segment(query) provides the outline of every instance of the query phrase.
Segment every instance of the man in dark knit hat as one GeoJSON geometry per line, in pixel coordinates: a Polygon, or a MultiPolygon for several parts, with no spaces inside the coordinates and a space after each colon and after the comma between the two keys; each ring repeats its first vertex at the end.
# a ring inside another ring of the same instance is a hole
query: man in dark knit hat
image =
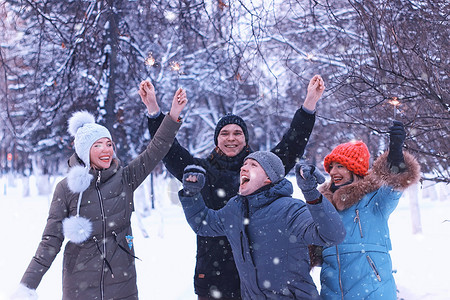
{"type": "Polygon", "coordinates": [[[218,236],[226,236],[231,245],[232,251],[240,277],[242,299],[319,299],[319,295],[310,274],[308,244],[332,246],[341,242],[345,236],[345,228],[334,206],[318,192],[317,185],[324,182],[325,178],[317,169],[299,163],[296,167],[297,182],[303,193],[307,204],[300,200],[291,197],[293,190],[292,183],[284,178],[285,169],[280,158],[272,152],[258,151],[248,154],[240,171],[239,194],[230,199],[221,210],[213,210],[206,207],[202,197],[201,191],[205,182],[205,171],[201,166],[193,165],[187,166],[183,178],[183,189],[178,193],[188,222],[197,235],[213,237],[218,236]]]}
{"type": "MultiPolygon", "coordinates": [[[[184,169],[189,165],[201,165],[205,170],[205,184],[201,191],[206,207],[216,210],[224,207],[228,200],[237,194],[239,187],[239,172],[245,158],[249,154],[253,152],[248,144],[249,136],[245,121],[240,116],[229,114],[222,117],[218,122],[214,134],[214,141],[216,146],[206,158],[197,158],[192,155],[175,140],[169,152],[163,160],[166,167],[173,176],[182,181],[184,169]]],[[[197,253],[194,280],[194,288],[199,300],[210,299],[241,299],[240,292],[240,282],[229,242],[225,236],[208,237],[202,236],[197,236],[197,253]]],[[[307,95],[303,104],[295,113],[290,125],[282,139],[271,151],[280,158],[284,167],[284,174],[288,173],[303,154],[314,125],[316,104],[322,95],[325,88],[323,80],[319,75],[315,75],[309,82],[307,95]]],[[[144,80],[141,84],[141,89],[147,93],[139,93],[147,97],[141,97],[148,110],[148,123],[150,135],[153,137],[164,116],[160,111],[155,95],[146,90],[146,84],[144,80]]]]}

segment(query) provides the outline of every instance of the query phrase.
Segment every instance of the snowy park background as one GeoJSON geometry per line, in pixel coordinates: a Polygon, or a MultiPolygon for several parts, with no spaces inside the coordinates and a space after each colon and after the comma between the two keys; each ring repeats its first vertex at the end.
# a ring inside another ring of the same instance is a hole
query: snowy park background
{"type": "MultiPolygon", "coordinates": [[[[450,267],[450,187],[444,184],[413,187],[405,192],[398,207],[391,217],[390,226],[393,247],[392,256],[396,279],[401,298],[407,300],[442,300],[450,298],[450,289],[448,271],[450,267]],[[409,200],[417,194],[419,199],[422,233],[413,235],[409,200]]],[[[192,279],[195,262],[195,236],[186,222],[176,194],[180,184],[172,179],[165,179],[161,176],[155,178],[155,209],[150,209],[149,190],[150,184],[148,179],[135,193],[137,211],[132,220],[135,239],[136,255],[143,261],[136,261],[140,299],[195,300],[192,279]],[[144,237],[141,227],[147,232],[148,238],[144,237]],[[137,218],[139,212],[141,217],[137,218]]],[[[22,197],[24,180],[5,175],[0,180],[0,226],[3,230],[3,242],[0,251],[0,267],[1,271],[0,290],[0,300],[9,299],[9,295],[15,290],[39,243],[46,221],[48,210],[52,195],[38,196],[35,176],[29,178],[30,196],[22,197]]],[[[62,250],[43,279],[37,290],[39,297],[46,300],[61,299],[62,250]]],[[[62,177],[50,177],[50,184],[53,188],[62,177]]],[[[318,280],[319,268],[313,271],[313,277],[318,280]]],[[[294,195],[299,198],[301,193],[296,188],[294,195]]]]}
{"type": "MultiPolygon", "coordinates": [[[[150,79],[155,86],[162,111],[167,112],[174,92],[180,85],[189,92],[189,104],[177,139],[195,155],[205,157],[213,146],[213,133],[219,117],[230,112],[240,115],[247,122],[252,150],[273,149],[305,97],[307,84],[312,75],[319,74],[325,79],[326,90],[317,107],[315,127],[308,144],[308,159],[319,162],[337,144],[354,139],[364,140],[373,154],[386,150],[386,131],[394,118],[403,121],[409,134],[404,147],[418,158],[424,173],[424,185],[406,192],[390,220],[395,276],[403,299],[450,300],[450,222],[449,113],[448,38],[450,31],[448,24],[449,0],[421,1],[417,0],[335,1],[298,0],[224,1],[220,0],[60,1],[45,0],[29,1],[0,0],[0,225],[3,230],[3,241],[0,253],[0,300],[6,299],[17,286],[41,239],[54,187],[61,177],[41,178],[38,174],[65,174],[61,166],[73,151],[67,129],[67,119],[76,109],[94,112],[99,123],[112,130],[119,160],[129,161],[148,144],[149,137],[143,106],[136,91],[141,80],[150,79]],[[421,234],[413,234],[410,204],[418,199],[419,208],[421,234]],[[28,181],[10,174],[33,174],[28,181]],[[29,186],[29,194],[23,195],[24,186],[29,186]],[[47,189],[46,193],[38,193],[37,187],[47,189]]],[[[176,195],[179,186],[176,181],[159,177],[155,179],[155,209],[148,210],[150,183],[146,181],[135,195],[137,211],[132,218],[136,249],[139,293],[141,299],[194,300],[192,277],[195,261],[195,236],[187,224],[176,195]]],[[[37,289],[41,300],[61,299],[61,252],[37,289]]]]}

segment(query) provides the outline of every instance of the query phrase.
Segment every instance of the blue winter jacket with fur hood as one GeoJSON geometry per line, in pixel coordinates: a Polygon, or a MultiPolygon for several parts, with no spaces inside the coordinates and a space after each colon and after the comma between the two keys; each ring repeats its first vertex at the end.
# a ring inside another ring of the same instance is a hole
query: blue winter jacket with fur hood
{"type": "Polygon", "coordinates": [[[403,190],[410,185],[417,182],[420,177],[420,168],[413,156],[404,152],[406,171],[398,174],[392,174],[388,167],[387,152],[378,158],[367,176],[348,185],[341,187],[333,193],[330,189],[331,183],[326,183],[319,188],[322,194],[330,200],[338,210],[347,231],[344,241],[337,246],[324,247],[322,255],[323,259],[321,274],[321,299],[397,299],[395,282],[392,273],[392,264],[389,252],[392,248],[389,234],[388,221],[390,215],[397,206],[403,190]]]}
{"type": "Polygon", "coordinates": [[[285,179],[267,188],[263,188],[249,196],[242,196],[238,195],[229,200],[224,208],[216,211],[206,207],[200,194],[189,197],[184,195],[183,189],[179,194],[187,220],[196,233],[203,236],[221,236],[226,235],[231,245],[241,280],[241,294],[244,299],[318,299],[318,293],[315,285],[309,273],[309,263],[308,244],[323,245],[331,245],[341,242],[345,235],[345,230],[337,212],[330,202],[324,198],[322,202],[314,205],[306,204],[302,201],[291,197],[293,189],[290,181],[285,179]]]}

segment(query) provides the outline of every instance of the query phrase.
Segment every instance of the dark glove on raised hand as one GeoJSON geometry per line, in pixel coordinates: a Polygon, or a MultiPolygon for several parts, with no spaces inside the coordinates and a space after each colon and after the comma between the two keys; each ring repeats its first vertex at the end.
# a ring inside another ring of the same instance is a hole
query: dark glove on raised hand
{"type": "Polygon", "coordinates": [[[403,153],[403,147],[404,141],[406,137],[406,132],[404,128],[403,123],[399,121],[393,121],[393,126],[389,127],[390,142],[389,145],[389,153],[387,158],[390,165],[391,172],[396,173],[402,172],[405,168],[404,158],[403,153]]]}
{"type": "Polygon", "coordinates": [[[318,184],[325,182],[325,177],[316,167],[312,165],[308,165],[303,162],[298,162],[295,167],[295,171],[298,187],[301,189],[305,199],[307,202],[311,202],[320,198],[321,194],[317,189],[318,184]]]}
{"type": "Polygon", "coordinates": [[[190,196],[194,195],[200,192],[202,189],[205,183],[205,176],[206,172],[201,166],[195,165],[189,165],[184,169],[183,180],[183,187],[185,195],[190,196]]]}

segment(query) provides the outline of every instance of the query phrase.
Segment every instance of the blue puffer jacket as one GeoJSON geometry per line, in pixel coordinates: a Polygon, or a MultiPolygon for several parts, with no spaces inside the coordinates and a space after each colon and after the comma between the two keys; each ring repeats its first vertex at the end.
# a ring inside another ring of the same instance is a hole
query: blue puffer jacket
{"type": "Polygon", "coordinates": [[[284,179],[278,183],[264,187],[253,194],[245,197],[239,195],[232,198],[223,209],[215,211],[206,207],[200,194],[190,197],[184,196],[183,189],[179,194],[187,220],[197,234],[205,236],[221,236],[226,235],[230,243],[241,280],[241,296],[245,299],[318,299],[318,293],[314,283],[309,273],[309,265],[308,244],[323,245],[331,245],[341,242],[345,235],[344,227],[337,212],[331,203],[324,198],[321,203],[312,205],[306,204],[300,200],[292,198],[293,187],[290,181],[284,179]]]}
{"type": "MultiPolygon", "coordinates": [[[[218,153],[217,149],[213,149],[206,158],[195,157],[175,139],[174,143],[163,161],[168,171],[181,182],[185,167],[193,164],[202,166],[206,171],[205,185],[201,192],[206,207],[217,210],[225,206],[228,200],[237,194],[239,187],[240,169],[245,158],[252,151],[248,145],[237,156],[229,157],[218,153]]],[[[212,297],[211,291],[215,290],[219,291],[223,298],[239,298],[240,288],[240,281],[232,253],[231,247],[227,239],[223,236],[210,237],[197,235],[197,251],[194,281],[195,294],[206,297],[212,297]]],[[[296,111],[289,127],[280,141],[271,151],[281,158],[287,174],[293,168],[296,162],[303,154],[315,122],[315,114],[308,113],[303,107],[296,111]]],[[[149,132],[153,137],[165,115],[161,114],[157,117],[148,119],[149,132]]]]}
{"type": "Polygon", "coordinates": [[[347,234],[343,242],[337,246],[325,247],[322,252],[323,260],[321,275],[321,299],[397,299],[395,282],[392,273],[392,264],[389,252],[392,249],[388,225],[388,218],[397,205],[404,189],[420,179],[420,169],[416,160],[409,154],[404,152],[407,169],[404,173],[396,174],[391,174],[387,166],[387,152],[374,162],[374,167],[364,179],[356,181],[346,186],[341,187],[333,193],[330,189],[331,182],[321,186],[320,190],[324,196],[329,198],[338,210],[346,229],[347,234]]]}

